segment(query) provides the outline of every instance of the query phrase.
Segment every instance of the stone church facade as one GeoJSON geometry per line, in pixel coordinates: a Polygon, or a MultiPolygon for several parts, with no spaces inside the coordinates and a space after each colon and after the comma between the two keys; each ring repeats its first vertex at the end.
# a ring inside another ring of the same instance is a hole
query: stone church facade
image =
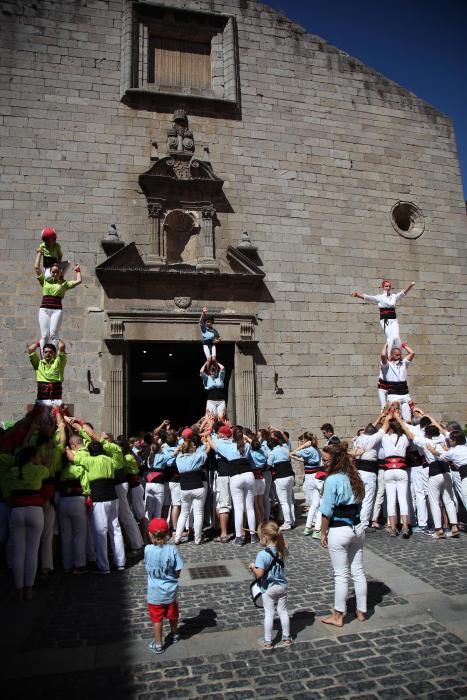
{"type": "Polygon", "coordinates": [[[467,227],[453,127],[449,119],[425,102],[262,4],[247,0],[158,0],[44,0],[37,4],[8,0],[1,4],[0,121],[2,333],[0,375],[1,418],[20,417],[34,396],[34,378],[23,347],[38,335],[37,314],[41,291],[34,278],[34,258],[42,227],[55,226],[66,259],[81,264],[84,284],[66,295],[62,335],[69,353],[64,396],[78,414],[116,433],[150,428],[156,419],[192,420],[202,403],[197,374],[204,360],[197,322],[203,305],[213,312],[223,342],[217,348],[229,376],[229,413],[236,422],[252,427],[273,424],[296,433],[331,419],[338,433],[347,436],[378,413],[376,385],[382,336],[376,308],[350,299],[353,289],[374,293],[386,276],[400,289],[415,280],[416,286],[398,310],[403,337],[417,353],[410,377],[411,393],[416,402],[440,415],[465,421],[467,318],[467,227]]]}

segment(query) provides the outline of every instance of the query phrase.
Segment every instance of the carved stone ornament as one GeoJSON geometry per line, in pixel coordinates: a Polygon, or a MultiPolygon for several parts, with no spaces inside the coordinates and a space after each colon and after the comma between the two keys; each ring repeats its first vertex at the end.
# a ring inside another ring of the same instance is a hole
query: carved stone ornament
{"type": "Polygon", "coordinates": [[[179,308],[184,309],[188,308],[191,304],[192,299],[191,298],[191,297],[186,296],[182,296],[180,297],[174,297],[174,304],[179,308]]]}
{"type": "Polygon", "coordinates": [[[175,160],[169,165],[172,165],[174,171],[178,179],[183,180],[189,180],[191,177],[190,166],[190,162],[186,160],[175,160]]]}
{"type": "Polygon", "coordinates": [[[117,320],[111,320],[110,325],[110,334],[112,338],[123,338],[124,332],[124,325],[123,321],[117,320]]]}
{"type": "Polygon", "coordinates": [[[148,216],[151,218],[156,218],[160,217],[163,212],[163,207],[159,204],[155,203],[152,203],[148,204],[148,216]]]}

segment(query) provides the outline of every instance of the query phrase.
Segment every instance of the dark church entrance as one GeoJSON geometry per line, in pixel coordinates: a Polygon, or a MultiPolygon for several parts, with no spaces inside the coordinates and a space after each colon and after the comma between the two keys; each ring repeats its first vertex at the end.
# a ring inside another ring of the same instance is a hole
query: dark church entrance
{"type": "MultiPolygon", "coordinates": [[[[203,388],[199,373],[204,360],[204,353],[200,342],[183,343],[165,342],[130,342],[129,346],[128,363],[128,427],[130,435],[151,430],[165,419],[170,419],[172,427],[191,425],[204,414],[206,402],[206,393],[203,388]]],[[[226,369],[226,381],[227,399],[229,396],[229,384],[234,365],[234,343],[221,343],[218,347],[219,359],[226,369]]]]}

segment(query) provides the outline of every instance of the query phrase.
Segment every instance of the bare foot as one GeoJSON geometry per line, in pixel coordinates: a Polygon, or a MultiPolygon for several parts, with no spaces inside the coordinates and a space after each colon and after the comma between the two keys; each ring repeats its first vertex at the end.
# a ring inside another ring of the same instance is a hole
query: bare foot
{"type": "Polygon", "coordinates": [[[338,627],[343,627],[344,624],[343,619],[343,615],[338,613],[335,613],[331,615],[326,617],[321,618],[321,622],[325,624],[332,625],[338,627]]]}
{"type": "Polygon", "coordinates": [[[366,620],[366,616],[364,613],[357,609],[356,612],[356,618],[361,622],[365,622],[366,620]]]}

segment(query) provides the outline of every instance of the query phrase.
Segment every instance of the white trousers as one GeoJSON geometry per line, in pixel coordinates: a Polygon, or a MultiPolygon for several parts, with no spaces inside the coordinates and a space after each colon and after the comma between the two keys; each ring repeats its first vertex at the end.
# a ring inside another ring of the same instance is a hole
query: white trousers
{"type": "Polygon", "coordinates": [[[270,520],[271,506],[271,495],[272,475],[270,470],[264,471],[265,490],[263,496],[264,514],[264,518],[266,522],[270,520]]]}
{"type": "Polygon", "coordinates": [[[452,481],[449,473],[444,474],[440,474],[430,477],[428,483],[428,494],[430,507],[435,529],[442,529],[442,516],[440,504],[442,499],[450,524],[457,524],[457,513],[454,499],[452,481]]]}
{"type": "Polygon", "coordinates": [[[378,469],[377,488],[373,511],[372,518],[372,522],[377,522],[384,500],[385,492],[384,469],[378,469]]]}
{"type": "Polygon", "coordinates": [[[142,548],[144,543],[142,538],[141,533],[130,508],[128,497],[129,483],[115,484],[115,490],[117,494],[119,503],[118,508],[118,517],[122,528],[131,548],[135,550],[142,548]]]}
{"type": "Polygon", "coordinates": [[[236,538],[243,537],[243,523],[245,510],[247,516],[248,528],[253,531],[256,530],[256,524],[254,506],[254,485],[255,479],[252,472],[246,472],[230,477],[230,489],[233,503],[236,538]]]}
{"type": "Polygon", "coordinates": [[[40,329],[40,341],[41,355],[43,350],[44,345],[51,342],[57,349],[59,340],[59,331],[62,320],[62,309],[48,309],[40,308],[38,318],[40,329]]]}
{"type": "Polygon", "coordinates": [[[387,341],[387,349],[388,357],[390,357],[392,349],[395,347],[401,348],[401,343],[399,325],[397,318],[395,319],[380,320],[380,324],[382,329],[385,334],[387,341]]]}
{"type": "Polygon", "coordinates": [[[465,509],[467,509],[467,478],[461,479],[460,473],[456,470],[452,470],[451,473],[452,480],[454,493],[454,496],[463,503],[465,509]]]}
{"type": "Polygon", "coordinates": [[[175,535],[175,538],[178,542],[181,538],[190,514],[190,510],[193,509],[193,519],[194,537],[195,543],[201,543],[202,539],[202,534],[204,511],[204,504],[207,490],[207,486],[195,489],[187,490],[181,489],[181,511],[179,516],[175,535]]]}
{"type": "Polygon", "coordinates": [[[128,495],[129,502],[135,518],[138,523],[145,517],[144,492],[144,487],[140,484],[132,488],[129,488],[128,495]]]}
{"type": "Polygon", "coordinates": [[[339,612],[346,613],[347,607],[349,573],[353,581],[356,598],[356,605],[358,610],[364,613],[367,611],[367,583],[363,565],[363,554],[364,532],[362,527],[357,525],[357,533],[351,526],[331,527],[328,534],[328,548],[332,566],[334,571],[335,587],[334,609],[339,612]]]}
{"type": "Polygon", "coordinates": [[[315,526],[315,530],[320,530],[321,522],[321,515],[319,508],[324,486],[324,482],[322,480],[316,479],[312,473],[304,476],[304,483],[303,488],[306,495],[307,495],[309,508],[307,516],[306,525],[307,528],[311,528],[314,523],[315,526]]]}
{"type": "Polygon", "coordinates": [[[282,632],[282,639],[290,639],[290,621],[287,606],[287,589],[282,586],[276,584],[269,587],[262,596],[264,611],[264,641],[271,644],[275,608],[277,605],[277,613],[281,622],[282,632]]]}
{"type": "Polygon", "coordinates": [[[384,473],[384,478],[387,503],[387,509],[389,517],[397,515],[397,501],[399,506],[400,515],[408,516],[408,476],[406,470],[402,469],[387,469],[384,473]]]}
{"type": "Polygon", "coordinates": [[[162,508],[164,503],[165,485],[166,484],[153,482],[147,482],[145,489],[145,507],[146,517],[150,520],[154,518],[158,518],[161,516],[162,508]]]}
{"type": "Polygon", "coordinates": [[[171,481],[169,484],[169,488],[171,504],[173,506],[181,506],[181,492],[180,483],[171,481]]]}
{"type": "Polygon", "coordinates": [[[378,389],[378,395],[380,403],[380,408],[384,408],[387,402],[387,398],[388,394],[387,390],[379,388],[378,389]]]}
{"type": "Polygon", "coordinates": [[[44,513],[41,506],[26,506],[24,507],[16,507],[11,509],[10,524],[11,559],[14,582],[17,589],[33,586],[37,570],[39,545],[44,522],[44,513]]]}
{"type": "Polygon", "coordinates": [[[284,522],[284,525],[292,526],[294,523],[294,503],[293,496],[294,476],[287,476],[289,477],[277,478],[275,479],[274,484],[276,490],[276,494],[281,508],[284,522]]]}
{"type": "Polygon", "coordinates": [[[65,571],[69,571],[74,567],[78,568],[86,565],[86,552],[88,520],[84,496],[72,496],[68,497],[61,497],[58,506],[58,516],[60,525],[62,562],[65,571]]]}
{"type": "Polygon", "coordinates": [[[409,471],[410,487],[414,511],[415,511],[417,518],[417,523],[419,527],[426,527],[428,520],[428,514],[425,489],[425,482],[424,469],[421,465],[411,467],[409,471]]]}
{"type": "Polygon", "coordinates": [[[216,357],[216,344],[213,343],[212,345],[203,344],[203,350],[206,358],[208,361],[211,357],[215,359],[216,357]]]}
{"type": "Polygon", "coordinates": [[[215,487],[216,505],[216,510],[221,514],[230,513],[232,506],[232,501],[230,489],[230,476],[217,476],[214,483],[215,487]]]}
{"type": "Polygon", "coordinates": [[[54,567],[53,560],[53,539],[55,520],[55,507],[49,500],[43,505],[44,519],[44,523],[40,543],[40,559],[42,571],[48,570],[52,571],[54,567]]]}
{"type": "Polygon", "coordinates": [[[117,567],[125,566],[125,551],[123,537],[119,521],[119,503],[118,498],[114,500],[94,503],[92,508],[91,519],[92,531],[96,553],[96,560],[98,568],[103,571],[110,571],[108,556],[107,543],[107,535],[109,535],[111,543],[114,558],[114,562],[117,567]]]}
{"type": "Polygon", "coordinates": [[[373,511],[376,496],[377,474],[366,471],[358,470],[365,487],[365,494],[361,505],[360,518],[360,522],[364,529],[368,528],[373,511]]]}

